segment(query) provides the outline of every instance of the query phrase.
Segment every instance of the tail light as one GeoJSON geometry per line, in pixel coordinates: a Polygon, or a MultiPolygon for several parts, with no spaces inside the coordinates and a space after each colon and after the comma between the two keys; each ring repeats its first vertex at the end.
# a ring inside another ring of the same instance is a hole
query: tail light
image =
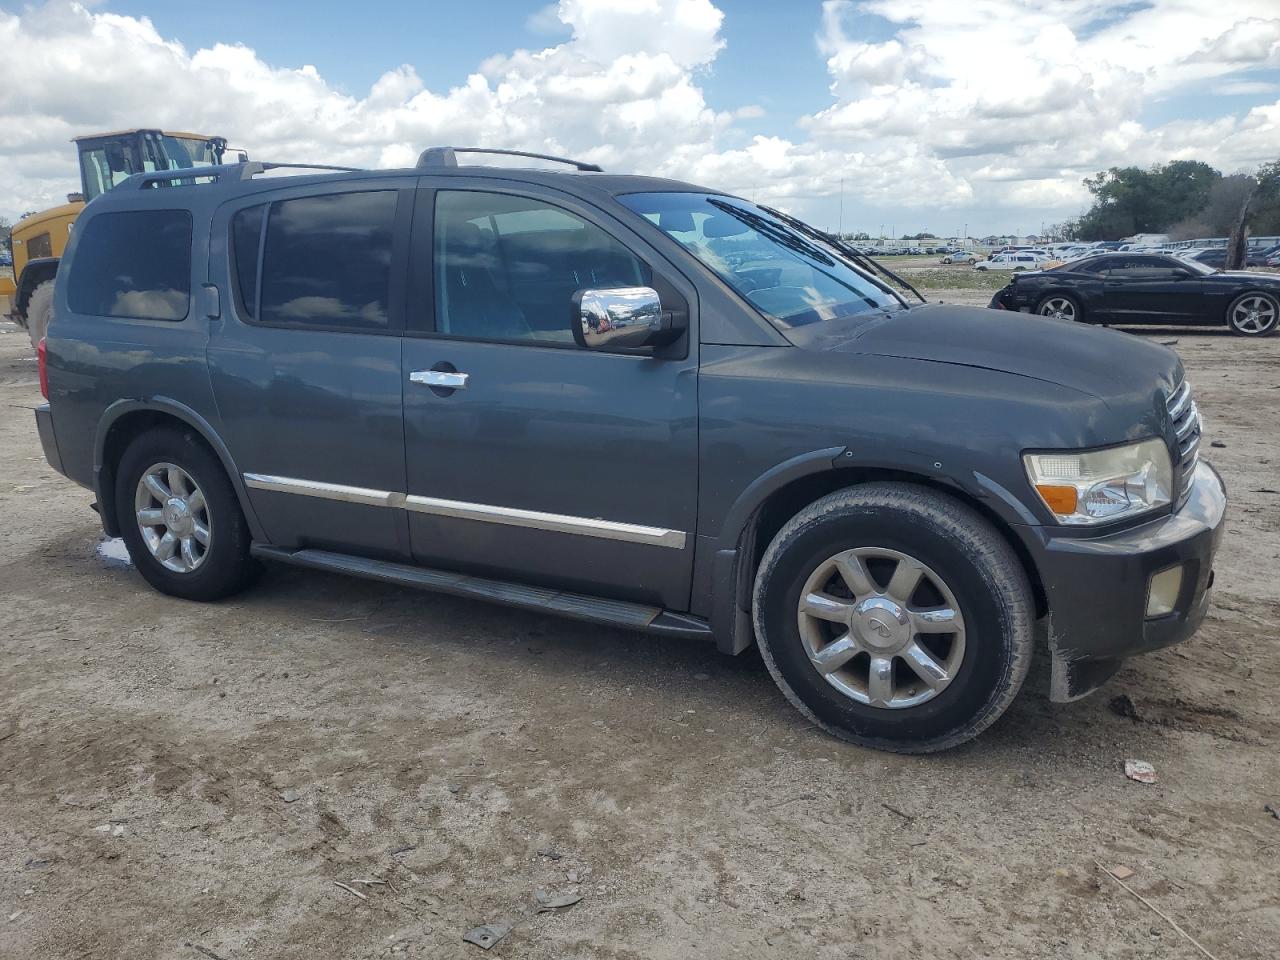
{"type": "Polygon", "coordinates": [[[40,390],[44,399],[49,400],[49,393],[47,363],[47,342],[45,338],[40,339],[37,349],[38,373],[40,390]]]}

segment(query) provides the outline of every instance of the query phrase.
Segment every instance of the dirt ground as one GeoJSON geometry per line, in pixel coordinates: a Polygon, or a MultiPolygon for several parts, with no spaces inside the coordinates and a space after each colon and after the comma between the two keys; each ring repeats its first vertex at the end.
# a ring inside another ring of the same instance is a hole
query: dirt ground
{"type": "Polygon", "coordinates": [[[507,918],[517,925],[488,955],[517,958],[1148,958],[1197,957],[1196,948],[1096,865],[1132,869],[1128,884],[1223,960],[1280,955],[1280,821],[1263,810],[1280,802],[1280,337],[1254,344],[1222,334],[1155,331],[1183,354],[1207,423],[1206,452],[1225,475],[1233,500],[1211,616],[1192,642],[1131,662],[1100,694],[1070,706],[1049,705],[1042,662],[1008,715],[977,742],[937,757],[905,758],[858,749],[827,738],[791,711],[754,654],[726,659],[712,649],[300,570],[272,568],[253,592],[207,607],[155,594],[129,566],[103,560],[90,496],[44,464],[29,408],[38,401],[35,359],[23,332],[0,325],[0,954],[3,958],[477,958],[486,954],[460,939],[471,926],[507,918]],[[1153,787],[1125,779],[1126,757],[1152,762],[1161,778],[1153,787]],[[577,905],[537,914],[536,891],[580,894],[577,905]]]}

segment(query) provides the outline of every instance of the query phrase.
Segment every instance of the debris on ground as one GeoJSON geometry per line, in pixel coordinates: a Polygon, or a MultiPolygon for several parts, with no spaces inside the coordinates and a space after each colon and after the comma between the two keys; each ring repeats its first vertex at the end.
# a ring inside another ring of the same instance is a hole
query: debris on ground
{"type": "Polygon", "coordinates": [[[1118,880],[1126,880],[1134,875],[1134,871],[1126,866],[1118,865],[1108,869],[1109,873],[1118,880]]]}
{"type": "Polygon", "coordinates": [[[1160,341],[1161,345],[1166,346],[1173,346],[1178,344],[1180,340],[1176,339],[1172,339],[1160,341]]]}
{"type": "Polygon", "coordinates": [[[570,891],[554,894],[549,894],[545,891],[539,890],[534,893],[537,901],[537,912],[542,913],[567,908],[581,901],[582,897],[579,893],[570,891]]]}
{"type": "Polygon", "coordinates": [[[213,960],[224,960],[226,959],[208,948],[198,944],[188,942],[183,945],[188,947],[213,960]]]}
{"type": "Polygon", "coordinates": [[[1268,813],[1272,817],[1280,821],[1280,805],[1264,804],[1264,812],[1268,813]]]}
{"type": "Polygon", "coordinates": [[[545,848],[538,851],[538,856],[554,861],[558,861],[563,858],[563,854],[552,848],[545,848]]]}
{"type": "Polygon", "coordinates": [[[1137,782],[1148,784],[1154,784],[1158,782],[1157,774],[1155,768],[1148,762],[1139,760],[1127,759],[1124,765],[1124,770],[1126,777],[1137,782]]]}
{"type": "Polygon", "coordinates": [[[1095,864],[1112,879],[1144,905],[1167,923],[1177,932],[1197,948],[1203,955],[1211,960],[1218,960],[1206,948],[1146,898],[1137,892],[1114,873],[1109,870],[1099,861],[1095,860],[1095,864]]]}
{"type": "Polygon", "coordinates": [[[24,910],[18,910],[8,916],[7,920],[11,923],[15,921],[23,914],[24,910]]]}
{"type": "Polygon", "coordinates": [[[366,895],[356,890],[352,887],[340,881],[334,880],[333,883],[337,886],[347,891],[362,900],[366,900],[368,899],[366,895]]]}
{"type": "Polygon", "coordinates": [[[477,946],[486,951],[490,949],[510,933],[515,925],[506,919],[481,925],[473,928],[464,933],[462,939],[477,946]]]}
{"type": "Polygon", "coordinates": [[[1210,446],[1214,448],[1226,448],[1226,443],[1218,440],[1211,441],[1210,446]]]}
{"type": "Polygon", "coordinates": [[[1108,702],[1108,706],[1110,710],[1118,716],[1130,719],[1138,723],[1142,719],[1132,699],[1126,694],[1121,694],[1112,698],[1108,702]]]}
{"type": "Polygon", "coordinates": [[[280,793],[280,798],[286,803],[294,803],[302,797],[301,791],[291,788],[285,790],[280,793]]]}

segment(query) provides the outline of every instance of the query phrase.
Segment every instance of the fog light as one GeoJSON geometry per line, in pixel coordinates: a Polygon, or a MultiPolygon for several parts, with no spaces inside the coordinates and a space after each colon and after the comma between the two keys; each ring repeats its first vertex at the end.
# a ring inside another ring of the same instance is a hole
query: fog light
{"type": "Polygon", "coordinates": [[[1149,581],[1146,617],[1150,618],[1163,616],[1173,612],[1181,589],[1183,574],[1183,565],[1177,565],[1166,569],[1152,576],[1149,581]]]}

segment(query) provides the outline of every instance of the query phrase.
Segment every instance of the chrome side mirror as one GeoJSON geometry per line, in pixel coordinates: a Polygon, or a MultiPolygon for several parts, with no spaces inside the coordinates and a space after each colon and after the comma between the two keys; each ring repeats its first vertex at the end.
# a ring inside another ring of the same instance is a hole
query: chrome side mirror
{"type": "Polygon", "coordinates": [[[573,296],[572,327],[574,337],[578,344],[589,349],[620,349],[649,347],[671,342],[683,332],[673,324],[671,312],[664,312],[658,291],[648,287],[618,287],[579,290],[573,296]]]}

